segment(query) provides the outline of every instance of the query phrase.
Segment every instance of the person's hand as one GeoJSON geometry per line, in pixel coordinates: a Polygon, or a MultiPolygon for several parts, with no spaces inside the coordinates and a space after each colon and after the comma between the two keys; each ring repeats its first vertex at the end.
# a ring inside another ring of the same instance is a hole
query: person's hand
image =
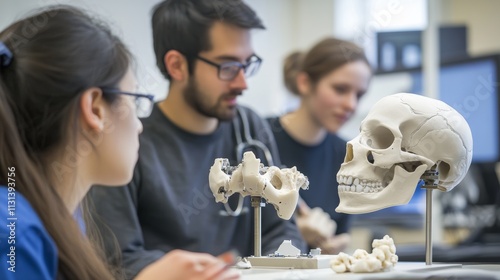
{"type": "Polygon", "coordinates": [[[337,226],[336,222],[332,220],[328,213],[324,212],[321,208],[315,207],[317,208],[310,209],[308,205],[301,199],[299,199],[298,208],[298,214],[296,218],[296,222],[300,232],[301,232],[302,236],[309,246],[314,248],[318,247],[321,248],[321,244],[327,242],[334,234],[336,230],[337,226]]]}
{"type": "Polygon", "coordinates": [[[197,280],[231,280],[240,278],[240,272],[229,268],[228,264],[217,258],[208,254],[202,253],[196,253],[179,250],[175,250],[168,253],[160,259],[144,268],[136,277],[135,280],[175,280],[179,279],[186,280],[196,279],[197,280]]]}
{"type": "Polygon", "coordinates": [[[345,233],[333,236],[332,236],[321,243],[319,247],[322,250],[321,253],[324,254],[334,255],[339,253],[345,250],[347,247],[350,241],[350,236],[348,233],[345,233]]]}

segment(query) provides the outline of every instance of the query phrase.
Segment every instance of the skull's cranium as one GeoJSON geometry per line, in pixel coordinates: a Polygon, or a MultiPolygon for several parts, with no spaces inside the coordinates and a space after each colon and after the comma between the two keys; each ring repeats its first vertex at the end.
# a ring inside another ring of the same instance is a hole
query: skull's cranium
{"type": "Polygon", "coordinates": [[[405,204],[409,202],[423,173],[427,170],[433,169],[439,171],[439,179],[438,188],[442,191],[450,191],[463,179],[470,165],[472,156],[472,137],[470,129],[464,118],[454,109],[442,101],[414,94],[400,93],[381,98],[372,108],[361,124],[359,135],[347,143],[347,150],[344,162],[337,175],[340,201],[336,211],[353,214],[370,212],[392,206],[405,204]]]}
{"type": "Polygon", "coordinates": [[[290,219],[294,212],[299,197],[298,193],[300,189],[307,189],[309,183],[307,178],[294,167],[280,169],[274,166],[268,167],[264,167],[252,152],[245,152],[243,156],[243,161],[236,167],[230,167],[227,159],[219,158],[215,159],[214,164],[210,169],[209,178],[209,184],[212,191],[217,202],[221,202],[226,203],[229,196],[235,193],[240,193],[243,197],[248,195],[262,197],[269,203],[273,204],[280,218],[285,219],[290,219]]]}

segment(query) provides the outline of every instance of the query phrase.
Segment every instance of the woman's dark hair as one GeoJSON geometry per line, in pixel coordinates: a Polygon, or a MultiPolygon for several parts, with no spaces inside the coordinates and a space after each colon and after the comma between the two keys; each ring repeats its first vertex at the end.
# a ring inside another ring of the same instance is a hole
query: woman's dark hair
{"type": "Polygon", "coordinates": [[[305,54],[299,51],[295,51],[286,56],[284,60],[283,69],[283,78],[284,84],[288,91],[296,95],[300,95],[297,85],[297,81],[296,81],[298,73],[301,71],[301,65],[304,55],[305,54]]]}
{"type": "Polygon", "coordinates": [[[213,23],[218,21],[238,26],[242,28],[249,29],[257,28],[264,29],[262,22],[255,12],[241,0],[166,0],[155,6],[153,10],[152,23],[154,47],[157,65],[164,76],[168,79],[171,79],[164,63],[164,57],[167,52],[171,50],[177,50],[185,56],[188,62],[190,74],[193,72],[193,62],[197,55],[202,51],[210,50],[209,30],[213,23]]]}
{"type": "Polygon", "coordinates": [[[370,67],[368,60],[362,48],[351,42],[334,38],[327,38],[322,40],[312,47],[307,53],[303,54],[299,52],[294,52],[285,58],[284,69],[284,74],[285,85],[290,92],[299,95],[296,83],[296,77],[298,73],[302,72],[306,73],[313,84],[316,84],[320,79],[334,70],[349,62],[362,61],[366,63],[370,67]]]}
{"type": "MultiPolygon", "coordinates": [[[[77,8],[66,6],[54,6],[40,11],[11,25],[0,33],[0,39],[12,54],[12,62],[0,64],[0,167],[2,171],[13,166],[16,170],[16,191],[26,197],[41,219],[46,229],[56,244],[58,253],[58,276],[64,279],[112,279],[113,276],[105,261],[88,239],[84,236],[72,215],[50,181],[49,173],[55,171],[52,163],[46,163],[46,154],[67,145],[71,146],[68,135],[76,135],[79,128],[76,119],[79,113],[78,105],[82,92],[91,87],[116,87],[126,73],[131,62],[131,56],[125,45],[104,25],[77,8]]],[[[0,172],[0,184],[7,185],[6,172],[0,172]]],[[[116,101],[116,95],[103,95],[110,104],[116,101]]]]}

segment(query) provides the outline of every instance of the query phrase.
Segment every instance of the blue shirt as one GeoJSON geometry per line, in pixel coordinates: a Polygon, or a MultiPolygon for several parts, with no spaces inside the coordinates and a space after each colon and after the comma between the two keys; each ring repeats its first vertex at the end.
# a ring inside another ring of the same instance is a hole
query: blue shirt
{"type": "Polygon", "coordinates": [[[15,191],[4,186],[0,186],[0,279],[4,280],[19,279],[56,279],[58,259],[57,248],[53,240],[46,230],[38,215],[21,193],[15,191]]]}
{"type": "Polygon", "coordinates": [[[288,167],[296,166],[298,170],[308,177],[309,183],[309,190],[300,190],[300,195],[311,208],[319,207],[329,214],[337,224],[336,234],[345,233],[349,231],[350,223],[350,216],[346,214],[334,212],[339,203],[338,184],[336,180],[336,176],[344,159],[346,151],[346,141],[334,134],[328,134],[322,142],[316,145],[303,145],[292,138],[284,129],[281,125],[278,117],[266,119],[270,125],[276,141],[282,164],[288,167]]]}

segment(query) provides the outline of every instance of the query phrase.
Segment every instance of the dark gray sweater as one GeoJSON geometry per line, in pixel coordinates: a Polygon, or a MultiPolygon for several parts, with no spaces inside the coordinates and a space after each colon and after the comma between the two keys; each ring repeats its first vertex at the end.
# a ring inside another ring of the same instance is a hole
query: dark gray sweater
{"type": "MultiPolygon", "coordinates": [[[[151,116],[143,121],[144,130],[140,138],[141,147],[132,182],[124,187],[94,187],[90,193],[91,198],[96,209],[95,219],[104,241],[108,257],[114,263],[119,263],[115,251],[122,251],[122,265],[125,269],[128,278],[132,278],[146,266],[173,249],[181,249],[218,255],[228,250],[235,249],[243,256],[253,255],[253,210],[250,206],[250,197],[245,198],[245,212],[238,217],[226,216],[222,203],[216,203],[208,183],[208,175],[215,158],[228,158],[233,166],[237,163],[235,150],[236,144],[232,122],[221,122],[215,132],[208,135],[198,135],[187,132],[176,126],[155,106],[151,116]],[[116,242],[109,231],[114,232],[120,248],[111,245],[116,242]]],[[[291,239],[293,244],[305,252],[305,245],[293,221],[280,220],[272,204],[262,208],[262,254],[274,253],[284,239],[291,239]]],[[[279,159],[274,139],[267,124],[256,114],[247,108],[242,108],[248,117],[252,136],[266,144],[272,152],[275,165],[279,166],[279,159]]],[[[236,208],[238,195],[233,195],[230,200],[232,210],[236,208]]],[[[262,151],[254,151],[266,166],[262,151]]]]}

